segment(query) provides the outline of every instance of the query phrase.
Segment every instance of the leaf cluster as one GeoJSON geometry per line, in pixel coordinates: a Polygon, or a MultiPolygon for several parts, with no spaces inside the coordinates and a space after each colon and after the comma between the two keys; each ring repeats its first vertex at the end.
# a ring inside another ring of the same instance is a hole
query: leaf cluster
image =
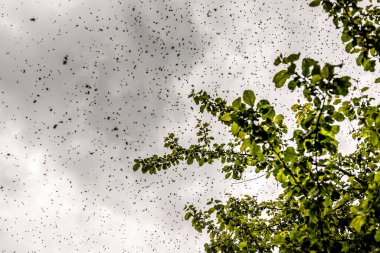
{"type": "MultiPolygon", "coordinates": [[[[201,113],[208,112],[229,128],[231,139],[225,143],[216,143],[210,132],[210,123],[197,122],[198,143],[183,147],[173,133],[164,139],[164,146],[171,151],[163,156],[154,155],[147,158],[135,160],[134,169],[153,174],[176,165],[183,161],[190,165],[195,162],[200,166],[220,161],[225,178],[239,180],[251,168],[257,173],[261,173],[276,180],[284,190],[275,201],[258,202],[255,196],[231,197],[225,202],[217,199],[211,199],[206,210],[199,210],[193,205],[186,206],[185,220],[191,220],[193,226],[198,232],[207,231],[211,240],[205,244],[205,252],[272,252],[276,247],[282,252],[380,252],[380,105],[373,103],[374,99],[365,94],[369,87],[358,88],[351,77],[337,74],[337,68],[342,68],[343,64],[320,63],[308,57],[301,59],[299,53],[286,56],[280,55],[274,62],[275,66],[282,67],[273,77],[273,83],[278,89],[286,87],[291,91],[300,90],[304,97],[291,107],[296,125],[291,129],[292,137],[286,140],[285,135],[289,130],[283,115],[276,113],[275,108],[268,100],[258,100],[253,90],[247,90],[230,104],[220,97],[214,98],[204,91],[192,92],[190,96],[200,108],[201,113]],[[356,148],[352,153],[346,154],[341,153],[337,135],[343,127],[351,126],[352,143],[356,148]]],[[[313,7],[321,5],[332,18],[335,25],[343,28],[342,38],[348,53],[358,53],[357,63],[367,71],[374,71],[380,54],[379,27],[379,8],[373,5],[359,7],[359,1],[335,0],[314,0],[309,5],[313,7]]]]}

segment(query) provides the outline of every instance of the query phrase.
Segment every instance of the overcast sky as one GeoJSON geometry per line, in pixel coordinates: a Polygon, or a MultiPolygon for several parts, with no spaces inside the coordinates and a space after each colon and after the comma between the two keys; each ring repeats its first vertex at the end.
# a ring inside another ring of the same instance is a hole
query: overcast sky
{"type": "MultiPolygon", "coordinates": [[[[337,32],[321,9],[310,9],[305,0],[246,0],[224,1],[194,0],[190,1],[102,0],[0,0],[0,142],[0,252],[200,252],[207,237],[194,231],[190,223],[183,220],[183,207],[190,202],[202,208],[210,197],[224,198],[224,194],[257,194],[261,200],[273,197],[279,190],[276,184],[262,180],[232,185],[233,181],[224,181],[217,165],[199,168],[195,166],[180,166],[154,176],[145,176],[132,172],[133,159],[157,153],[164,154],[163,139],[169,132],[177,132],[184,145],[195,140],[194,127],[200,111],[187,97],[192,89],[203,89],[231,100],[245,89],[253,89],[258,97],[267,99],[274,103],[278,112],[286,113],[297,97],[284,89],[275,91],[271,79],[276,70],[272,63],[281,51],[285,54],[298,52],[325,62],[338,63],[345,62],[346,74],[356,73],[352,59],[345,54],[337,32]]],[[[371,80],[371,75],[359,73],[366,80],[371,80]]],[[[225,131],[223,127],[216,125],[216,132],[225,131]]],[[[256,176],[252,172],[245,175],[248,179],[256,176]]]]}

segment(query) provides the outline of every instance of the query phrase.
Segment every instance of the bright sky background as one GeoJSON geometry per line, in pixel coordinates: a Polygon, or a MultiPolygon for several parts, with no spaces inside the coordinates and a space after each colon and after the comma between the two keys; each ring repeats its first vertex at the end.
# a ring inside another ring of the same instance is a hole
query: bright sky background
{"type": "MultiPolygon", "coordinates": [[[[187,97],[192,88],[205,90],[231,100],[245,89],[253,89],[259,99],[268,99],[276,105],[276,110],[290,117],[289,107],[298,97],[284,89],[275,90],[271,81],[276,69],[272,62],[280,54],[299,53],[324,62],[345,63],[344,73],[361,77],[366,82],[373,81],[373,76],[356,69],[353,58],[346,54],[337,32],[321,9],[310,9],[305,0],[246,0],[224,1],[194,0],[190,1],[102,0],[0,0],[0,142],[0,251],[6,252],[200,252],[207,237],[194,231],[190,223],[183,220],[185,203],[193,203],[202,208],[210,197],[224,198],[224,194],[258,194],[260,199],[272,198],[279,190],[276,184],[262,180],[232,185],[233,181],[224,181],[217,165],[198,168],[194,166],[181,166],[155,176],[147,176],[132,172],[133,159],[157,153],[164,154],[163,139],[171,131],[180,135],[184,145],[195,140],[194,128],[199,110],[187,97]]],[[[247,174],[246,179],[255,177],[253,172],[247,174]]],[[[216,132],[225,130],[220,126],[216,126],[216,132]]],[[[379,95],[379,89],[369,91],[379,95]]]]}

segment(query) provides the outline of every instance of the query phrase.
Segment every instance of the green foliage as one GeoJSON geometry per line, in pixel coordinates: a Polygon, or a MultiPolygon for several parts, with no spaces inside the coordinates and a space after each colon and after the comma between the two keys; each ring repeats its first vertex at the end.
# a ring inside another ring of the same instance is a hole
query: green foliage
{"type": "MultiPolygon", "coordinates": [[[[182,147],[173,133],[164,139],[164,146],[171,150],[167,155],[135,160],[134,171],[139,170],[153,174],[184,162],[190,165],[195,162],[200,166],[213,163],[217,160],[223,164],[221,170],[227,179],[240,179],[248,167],[253,167],[256,173],[264,173],[278,181],[284,191],[273,201],[258,202],[255,196],[231,197],[224,203],[220,200],[212,199],[208,202],[209,209],[201,211],[191,204],[185,207],[185,220],[191,220],[193,226],[198,232],[206,231],[210,237],[210,242],[205,244],[205,252],[272,252],[276,247],[282,252],[380,252],[380,105],[373,104],[373,99],[364,94],[368,87],[358,90],[351,77],[336,75],[336,69],[344,65],[322,64],[311,58],[300,59],[300,54],[293,54],[286,57],[280,55],[275,61],[275,65],[284,67],[272,78],[276,88],[287,87],[290,91],[301,90],[304,98],[291,107],[295,122],[291,140],[284,137],[288,130],[284,116],[277,113],[268,100],[257,100],[253,91],[247,90],[230,105],[222,98],[213,98],[206,91],[192,92],[190,96],[200,108],[201,113],[208,112],[229,128],[231,139],[228,143],[216,143],[210,132],[210,124],[198,121],[198,142],[187,147],[182,147]],[[352,126],[350,133],[356,148],[351,154],[341,154],[336,136],[342,127],[352,126]]],[[[313,7],[321,5],[329,13],[337,27],[343,27],[342,39],[348,52],[359,54],[357,63],[368,71],[374,71],[380,50],[378,19],[380,13],[376,6],[369,5],[365,8],[357,6],[360,1],[338,1],[316,0],[309,4],[313,7]]]]}
{"type": "Polygon", "coordinates": [[[314,0],[309,5],[313,7],[322,5],[325,12],[327,12],[333,20],[333,22],[337,28],[342,28],[342,34],[341,38],[345,45],[346,52],[353,54],[358,54],[357,60],[356,62],[358,66],[362,66],[365,71],[375,71],[375,64],[379,61],[380,53],[380,29],[379,25],[380,19],[380,9],[378,5],[372,4],[372,0],[368,1],[371,3],[363,7],[362,0],[314,0]]]}
{"type": "Polygon", "coordinates": [[[255,102],[255,98],[256,99],[254,94],[253,91],[249,90],[245,90],[247,91],[244,91],[243,95],[243,99],[244,103],[245,103],[250,106],[253,107],[255,102]]]}

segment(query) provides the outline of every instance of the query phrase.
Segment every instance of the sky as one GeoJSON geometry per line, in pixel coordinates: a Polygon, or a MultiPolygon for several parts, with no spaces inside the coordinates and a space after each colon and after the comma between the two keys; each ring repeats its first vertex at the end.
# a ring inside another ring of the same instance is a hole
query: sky
{"type": "MultiPolygon", "coordinates": [[[[364,83],[372,80],[373,76],[356,69],[353,57],[345,53],[337,31],[322,9],[311,9],[304,0],[251,0],[219,1],[199,0],[186,1],[112,0],[0,0],[0,141],[0,252],[201,252],[208,236],[192,229],[190,222],[184,220],[184,206],[190,202],[202,208],[210,197],[226,199],[225,193],[234,195],[253,194],[262,200],[274,198],[281,189],[271,180],[261,179],[239,184],[225,180],[218,164],[202,167],[181,165],[156,175],[145,175],[132,171],[133,159],[164,153],[163,139],[169,132],[176,132],[184,145],[197,141],[194,128],[197,118],[212,120],[209,116],[200,114],[198,109],[188,97],[192,89],[202,89],[231,101],[246,89],[252,89],[260,99],[269,99],[276,107],[276,111],[289,117],[289,108],[299,97],[285,89],[276,90],[271,81],[277,68],[273,66],[274,59],[281,53],[285,54],[301,52],[302,57],[312,57],[322,62],[345,63],[345,73],[359,76],[364,83]]],[[[223,140],[228,137],[228,130],[215,123],[215,133],[223,140]]],[[[248,171],[244,179],[256,177],[253,171],[248,171]]],[[[369,91],[378,96],[379,88],[369,91]]]]}

